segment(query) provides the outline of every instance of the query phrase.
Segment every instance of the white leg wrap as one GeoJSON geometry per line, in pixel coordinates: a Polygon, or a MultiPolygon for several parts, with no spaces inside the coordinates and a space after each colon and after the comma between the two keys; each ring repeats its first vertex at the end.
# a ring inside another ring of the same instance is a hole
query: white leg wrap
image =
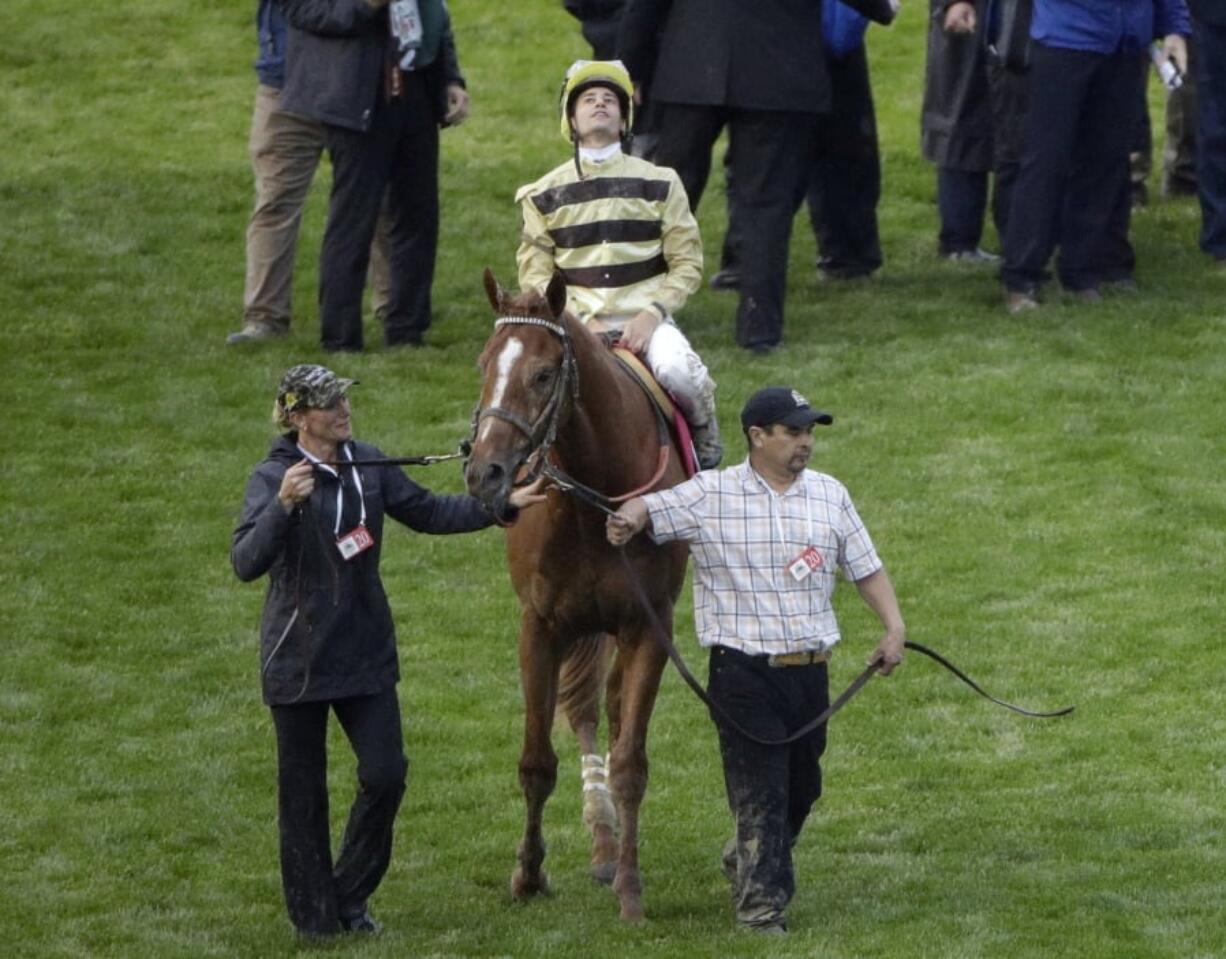
{"type": "Polygon", "coordinates": [[[607,763],[605,757],[594,754],[586,754],[581,757],[584,800],[583,805],[583,821],[589,832],[599,825],[604,825],[616,830],[617,818],[607,779],[607,763]]]}

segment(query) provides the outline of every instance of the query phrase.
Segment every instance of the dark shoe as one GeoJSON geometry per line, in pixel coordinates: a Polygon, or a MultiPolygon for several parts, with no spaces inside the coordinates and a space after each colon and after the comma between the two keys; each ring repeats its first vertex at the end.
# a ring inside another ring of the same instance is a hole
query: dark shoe
{"type": "Polygon", "coordinates": [[[239,331],[229,334],[225,340],[230,345],[263,341],[280,338],[287,335],[288,329],[272,324],[257,322],[246,322],[239,331]]]}
{"type": "Polygon", "coordinates": [[[787,935],[788,932],[785,920],[781,920],[759,924],[743,923],[738,923],[738,928],[746,932],[762,936],[780,936],[787,935]]]}
{"type": "Polygon", "coordinates": [[[721,269],[710,278],[709,284],[711,289],[717,291],[735,290],[740,288],[741,276],[739,269],[731,267],[721,269]]]}
{"type": "Polygon", "coordinates": [[[1005,304],[1009,315],[1017,315],[1038,309],[1039,303],[1033,292],[1008,290],[1005,295],[1005,304]]]}
{"type": "Polygon", "coordinates": [[[851,281],[869,278],[877,267],[849,262],[840,262],[828,257],[820,257],[816,264],[818,281],[851,281]]]}
{"type": "Polygon", "coordinates": [[[744,347],[747,351],[756,356],[766,356],[772,354],[778,347],[779,343],[756,343],[744,347]]]}
{"type": "Polygon", "coordinates": [[[1183,178],[1171,178],[1163,180],[1162,194],[1167,197],[1193,197],[1198,195],[1198,185],[1183,178]]]}
{"type": "Polygon", "coordinates": [[[970,249],[941,252],[940,257],[946,261],[978,265],[998,264],[1002,257],[979,248],[970,249]]]}
{"type": "Polygon", "coordinates": [[[382,932],[382,924],[375,920],[368,909],[356,916],[341,917],[340,922],[342,930],[346,933],[358,933],[376,936],[382,932]]]}

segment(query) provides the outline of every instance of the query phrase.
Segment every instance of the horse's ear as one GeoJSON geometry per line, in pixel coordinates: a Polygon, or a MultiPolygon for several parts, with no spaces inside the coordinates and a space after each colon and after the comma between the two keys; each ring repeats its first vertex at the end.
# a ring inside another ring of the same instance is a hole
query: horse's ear
{"type": "Polygon", "coordinates": [[[484,287],[491,305],[495,313],[501,313],[505,294],[495,277],[490,268],[486,266],[483,276],[484,287]]]}
{"type": "Polygon", "coordinates": [[[546,299],[553,317],[560,318],[565,311],[567,299],[567,291],[565,279],[560,271],[555,271],[546,290],[546,299]]]}

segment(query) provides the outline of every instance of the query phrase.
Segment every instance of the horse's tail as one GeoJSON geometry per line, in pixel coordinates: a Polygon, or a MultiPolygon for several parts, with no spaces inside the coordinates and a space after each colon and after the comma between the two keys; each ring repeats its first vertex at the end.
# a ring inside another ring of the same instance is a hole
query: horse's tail
{"type": "Polygon", "coordinates": [[[575,641],[562,663],[559,678],[558,704],[574,732],[578,733],[583,725],[594,727],[599,724],[601,696],[615,644],[610,635],[598,633],[582,637],[575,641]]]}

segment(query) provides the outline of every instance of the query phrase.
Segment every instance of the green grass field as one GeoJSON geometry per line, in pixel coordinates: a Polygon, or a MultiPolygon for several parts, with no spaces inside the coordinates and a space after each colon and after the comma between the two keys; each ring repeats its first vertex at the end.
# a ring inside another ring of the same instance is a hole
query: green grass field
{"type": "MultiPolygon", "coordinates": [[[[563,782],[547,813],[553,897],[519,907],[507,895],[522,810],[516,779],[521,712],[514,641],[516,605],[505,575],[501,532],[433,539],[392,531],[383,571],[398,622],[410,780],[391,871],[373,903],[387,934],[324,951],[415,957],[589,956],[1198,957],[1226,956],[1222,909],[1226,839],[1221,574],[1226,508],[1221,417],[1226,395],[1226,279],[1195,250],[1196,202],[1156,200],[1134,220],[1141,294],[1088,307],[1057,301],[1020,321],[1004,315],[993,276],[935,261],[934,171],[917,156],[925,12],[913,1],[894,29],[869,31],[886,179],[881,218],[887,265],[872,282],[845,287],[817,283],[808,224],[798,219],[792,253],[785,350],[759,360],[732,346],[733,299],[702,290],[681,319],[720,383],[720,409],[731,436],[743,397],[764,382],[791,382],[837,416],[815,459],[849,486],[896,581],[912,638],[941,649],[999,696],[1043,709],[1077,703],[1072,718],[1043,723],[996,710],[919,656],[868,689],[832,724],[825,793],[800,844],[791,937],[766,943],[734,932],[717,858],[729,827],[711,722],[676,676],[668,673],[654,722],[642,849],[648,923],[623,927],[610,892],[588,881],[574,741],[559,734],[563,782]]],[[[6,548],[0,551],[4,652],[0,657],[0,952],[7,956],[278,956],[300,950],[285,921],[277,872],[273,738],[258,689],[256,629],[263,589],[235,581],[227,552],[245,478],[273,435],[267,416],[278,375],[295,361],[321,361],[314,287],[327,184],[322,171],[304,229],[292,337],[262,349],[229,349],[223,336],[239,324],[245,226],[252,195],[245,141],[254,91],[252,2],[141,0],[57,10],[31,0],[5,0],[0,51],[0,309],[10,445],[0,464],[6,548]]],[[[443,230],[429,348],[336,358],[336,369],[363,382],[354,395],[358,434],[397,454],[448,451],[465,431],[478,384],[474,361],[491,325],[479,278],[485,264],[512,283],[518,223],[512,191],[565,156],[553,110],[561,71],[586,49],[560,4],[453,0],[453,19],[474,102],[471,122],[443,136],[443,230]]],[[[847,587],[840,607],[846,642],[831,675],[841,688],[878,639],[874,621],[847,587]]],[[[354,768],[337,730],[332,774],[334,819],[348,807],[354,768]]],[[[700,209],[709,264],[716,260],[725,214],[716,183],[700,209]]],[[[454,464],[414,474],[440,491],[462,487],[454,464]]],[[[679,644],[698,667],[687,592],[679,619],[679,644]]]]}

